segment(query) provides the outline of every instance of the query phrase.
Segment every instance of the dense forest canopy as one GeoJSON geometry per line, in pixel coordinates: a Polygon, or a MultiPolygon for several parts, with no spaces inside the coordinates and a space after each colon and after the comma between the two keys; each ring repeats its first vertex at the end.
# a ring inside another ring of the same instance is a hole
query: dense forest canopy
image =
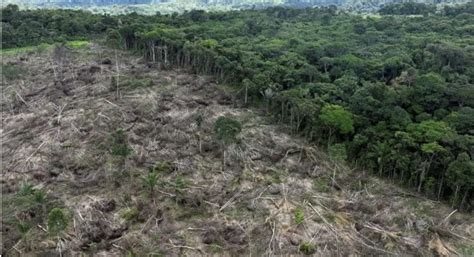
{"type": "Polygon", "coordinates": [[[130,50],[142,55],[151,62],[160,63],[163,68],[182,67],[197,73],[214,75],[223,83],[232,85],[239,89],[237,94],[246,104],[263,103],[268,113],[278,122],[287,124],[292,132],[343,154],[343,158],[357,166],[406,185],[435,199],[449,200],[455,207],[473,208],[474,192],[474,4],[457,7],[448,7],[436,14],[428,7],[415,4],[393,6],[382,9],[382,14],[431,14],[426,16],[383,15],[379,17],[363,17],[339,11],[334,7],[299,9],[275,8],[226,12],[193,11],[182,14],[146,16],[135,14],[117,16],[95,15],[83,11],[61,10],[20,10],[15,6],[9,6],[2,10],[3,48],[86,38],[102,38],[121,48],[130,50]]]}

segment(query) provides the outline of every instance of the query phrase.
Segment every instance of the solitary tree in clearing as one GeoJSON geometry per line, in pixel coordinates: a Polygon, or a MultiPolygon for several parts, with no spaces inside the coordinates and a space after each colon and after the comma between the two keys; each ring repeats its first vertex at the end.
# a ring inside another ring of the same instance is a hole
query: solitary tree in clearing
{"type": "Polygon", "coordinates": [[[114,48],[116,72],[115,82],[116,84],[116,94],[117,100],[119,97],[120,73],[119,62],[118,53],[117,49],[121,47],[122,43],[122,39],[120,34],[118,30],[113,30],[113,29],[108,31],[106,41],[107,45],[113,48],[114,48]]]}
{"type": "Polygon", "coordinates": [[[196,124],[197,128],[197,133],[196,135],[198,142],[199,153],[202,153],[202,145],[201,130],[203,121],[203,117],[202,114],[198,114],[195,119],[196,124]]]}
{"type": "Polygon", "coordinates": [[[220,141],[223,152],[223,169],[225,168],[226,154],[226,147],[237,141],[237,135],[241,132],[242,126],[240,122],[234,119],[229,117],[221,116],[216,121],[214,125],[214,131],[218,140],[220,141]]]}
{"type": "Polygon", "coordinates": [[[69,223],[68,218],[63,209],[58,208],[54,208],[49,212],[48,217],[48,230],[51,234],[56,235],[63,231],[67,228],[68,224],[69,223]]]}

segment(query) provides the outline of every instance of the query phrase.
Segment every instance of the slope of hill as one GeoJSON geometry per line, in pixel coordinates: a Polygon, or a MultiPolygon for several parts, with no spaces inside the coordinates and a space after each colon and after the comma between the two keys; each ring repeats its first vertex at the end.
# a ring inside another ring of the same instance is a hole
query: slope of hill
{"type": "Polygon", "coordinates": [[[117,60],[113,51],[91,44],[84,48],[74,49],[59,47],[35,53],[3,56],[6,82],[3,86],[1,139],[3,144],[2,185],[2,255],[9,256],[68,256],[86,253],[99,256],[202,256],[230,254],[255,256],[270,255],[313,254],[317,256],[359,255],[364,256],[396,255],[401,256],[449,256],[456,253],[466,256],[473,254],[474,220],[472,214],[461,214],[440,203],[410,193],[359,171],[349,170],[300,138],[290,136],[279,126],[271,124],[260,111],[239,108],[240,102],[233,97],[233,92],[217,84],[212,77],[192,75],[183,70],[164,70],[135,56],[119,52],[117,60]],[[216,141],[213,127],[216,119],[222,116],[232,117],[244,125],[236,144],[223,148],[216,141]]]}

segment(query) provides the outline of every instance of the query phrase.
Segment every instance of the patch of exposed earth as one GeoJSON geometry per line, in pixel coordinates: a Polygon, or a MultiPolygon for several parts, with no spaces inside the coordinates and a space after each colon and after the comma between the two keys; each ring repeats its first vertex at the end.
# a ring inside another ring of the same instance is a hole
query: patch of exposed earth
{"type": "Polygon", "coordinates": [[[1,139],[2,143],[2,252],[6,256],[74,256],[85,253],[97,256],[152,256],[247,255],[251,256],[313,254],[317,256],[435,256],[468,255],[473,252],[474,223],[472,215],[459,213],[442,204],[414,195],[388,183],[330,161],[325,154],[303,140],[289,135],[266,119],[264,114],[252,109],[238,108],[231,94],[209,77],[193,75],[181,70],[160,70],[158,65],[143,62],[140,58],[121,53],[119,60],[119,90],[116,86],[116,64],[113,52],[91,44],[82,50],[62,49],[43,53],[4,57],[4,63],[19,68],[21,75],[3,82],[1,139]],[[222,115],[232,116],[244,125],[238,143],[223,149],[213,135],[213,122],[222,115]],[[57,237],[48,232],[47,212],[56,206],[67,211],[70,221],[66,230],[57,237]],[[128,157],[113,156],[114,138],[118,129],[122,129],[132,153],[128,157]],[[26,201],[20,193],[26,182],[46,194],[46,201],[41,203],[26,201]],[[143,180],[152,169],[159,172],[157,189],[152,193],[145,191],[143,180]],[[20,233],[18,223],[31,225],[27,233],[20,233]],[[226,154],[225,168],[222,161],[224,150],[226,154]]]}

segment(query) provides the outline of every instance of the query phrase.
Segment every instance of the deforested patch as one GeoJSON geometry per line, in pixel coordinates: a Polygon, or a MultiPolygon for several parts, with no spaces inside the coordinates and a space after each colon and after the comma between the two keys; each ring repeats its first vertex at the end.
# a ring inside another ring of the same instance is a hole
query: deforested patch
{"type": "Polygon", "coordinates": [[[82,254],[97,256],[288,256],[293,255],[336,256],[448,256],[470,251],[474,233],[473,217],[429,200],[334,161],[316,147],[297,137],[285,132],[285,128],[274,124],[260,111],[242,108],[230,90],[225,93],[213,78],[191,74],[184,70],[160,70],[159,66],[120,52],[117,60],[112,51],[93,44],[83,49],[65,49],[28,56],[7,56],[7,62],[29,71],[20,73],[21,81],[14,76],[7,80],[1,102],[3,127],[1,131],[2,153],[2,243],[4,256],[76,256],[82,254]],[[223,119],[239,131],[228,138],[216,134],[216,122],[223,119]],[[112,71],[117,63],[120,70],[120,77],[112,71]],[[65,224],[53,232],[49,226],[65,224]]]}

